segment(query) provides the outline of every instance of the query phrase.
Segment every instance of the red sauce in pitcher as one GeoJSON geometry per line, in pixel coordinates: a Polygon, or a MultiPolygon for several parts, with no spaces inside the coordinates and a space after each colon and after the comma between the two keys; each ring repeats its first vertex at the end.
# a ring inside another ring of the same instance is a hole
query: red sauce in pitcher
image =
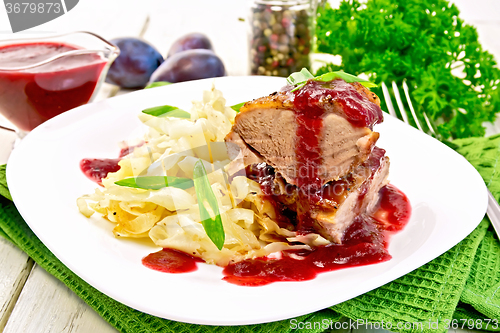
{"type": "Polygon", "coordinates": [[[8,119],[19,129],[23,131],[30,131],[45,121],[63,112],[84,104],[89,101],[95,89],[107,61],[97,54],[67,55],[46,64],[26,69],[14,69],[20,67],[34,65],[58,55],[71,51],[80,49],[78,47],[66,44],[53,42],[36,42],[38,43],[18,44],[0,46],[0,113],[8,119]]]}

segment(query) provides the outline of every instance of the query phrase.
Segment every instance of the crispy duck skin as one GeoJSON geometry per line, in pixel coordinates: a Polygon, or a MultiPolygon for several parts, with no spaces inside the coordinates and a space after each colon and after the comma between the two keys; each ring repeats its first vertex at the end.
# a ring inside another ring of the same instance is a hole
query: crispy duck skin
{"type": "MultiPolygon", "coordinates": [[[[246,145],[259,154],[264,161],[275,168],[285,179],[288,183],[296,185],[298,165],[295,149],[296,141],[297,123],[292,94],[286,91],[281,91],[246,103],[241,109],[235,120],[232,132],[236,132],[246,145]]],[[[380,135],[367,127],[355,127],[346,118],[342,105],[326,95],[320,102],[320,107],[324,108],[323,125],[319,141],[319,145],[322,151],[323,163],[318,169],[320,178],[323,184],[332,180],[336,180],[348,173],[367,159],[380,135]]],[[[353,83],[352,86],[369,102],[378,105],[380,101],[377,96],[358,83],[353,83]]],[[[232,141],[231,134],[225,140],[232,141]]]]}

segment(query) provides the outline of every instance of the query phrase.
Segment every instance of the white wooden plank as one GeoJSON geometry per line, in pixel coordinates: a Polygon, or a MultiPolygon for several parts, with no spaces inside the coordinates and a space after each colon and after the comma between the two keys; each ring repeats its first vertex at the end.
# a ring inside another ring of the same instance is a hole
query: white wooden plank
{"type": "Polygon", "coordinates": [[[105,83],[103,83],[99,90],[94,98],[93,102],[97,102],[116,95],[119,90],[119,87],[111,84],[105,83]]]}
{"type": "Polygon", "coordinates": [[[31,37],[38,35],[54,33],[61,33],[73,31],[91,31],[100,35],[105,38],[109,39],[122,36],[137,36],[140,32],[142,28],[148,12],[151,8],[147,5],[148,1],[142,1],[139,3],[135,1],[112,1],[87,0],[80,1],[74,9],[56,19],[41,25],[16,34],[12,34],[5,7],[0,5],[0,39],[31,37]]]}
{"type": "Polygon", "coordinates": [[[12,311],[27,278],[33,266],[33,261],[23,252],[8,241],[1,237],[0,238],[0,313],[0,332],[5,325],[12,311]]]}
{"type": "Polygon", "coordinates": [[[7,163],[7,161],[10,155],[12,148],[17,137],[17,134],[14,132],[6,130],[0,128],[0,165],[7,163]]]}
{"type": "Polygon", "coordinates": [[[500,22],[500,19],[498,15],[500,11],[500,2],[496,0],[482,0],[478,1],[462,0],[451,0],[450,2],[454,3],[460,11],[460,17],[467,22],[479,21],[488,22],[500,22]]]}
{"type": "Polygon", "coordinates": [[[97,332],[102,333],[116,333],[117,331],[111,325],[101,318],[98,314],[62,283],[37,265],[35,265],[20,295],[16,305],[4,329],[3,333],[17,333],[21,332],[32,333],[46,333],[50,332],[79,333],[97,332]]]}
{"type": "Polygon", "coordinates": [[[478,35],[478,39],[484,50],[486,50],[492,54],[495,58],[497,64],[500,64],[500,39],[498,38],[500,35],[500,20],[495,23],[486,23],[482,22],[472,23],[477,29],[478,35]]]}

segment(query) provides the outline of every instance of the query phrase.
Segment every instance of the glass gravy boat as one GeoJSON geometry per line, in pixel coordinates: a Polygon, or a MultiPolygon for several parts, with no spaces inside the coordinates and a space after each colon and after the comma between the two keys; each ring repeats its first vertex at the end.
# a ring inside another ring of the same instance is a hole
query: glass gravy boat
{"type": "Polygon", "coordinates": [[[0,113],[16,126],[20,138],[45,121],[71,109],[92,101],[104,79],[111,64],[119,54],[119,48],[97,35],[89,32],[75,32],[60,35],[38,38],[8,40],[0,41],[0,113]]]}

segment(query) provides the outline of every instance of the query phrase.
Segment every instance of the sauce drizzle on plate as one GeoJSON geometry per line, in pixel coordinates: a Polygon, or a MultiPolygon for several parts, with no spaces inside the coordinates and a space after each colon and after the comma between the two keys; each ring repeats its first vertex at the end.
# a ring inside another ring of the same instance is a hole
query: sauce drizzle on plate
{"type": "Polygon", "coordinates": [[[157,252],[152,253],[142,259],[143,265],[151,269],[167,273],[185,273],[197,270],[196,262],[203,262],[203,260],[192,256],[180,251],[173,249],[165,248],[157,252]]]}
{"type": "Polygon", "coordinates": [[[283,251],[282,259],[273,259],[261,258],[245,260],[229,265],[224,269],[224,281],[243,286],[260,286],[279,281],[301,281],[314,279],[318,273],[332,271],[344,268],[367,265],[386,261],[392,259],[387,250],[390,236],[397,231],[401,230],[408,222],[411,214],[411,207],[406,195],[391,184],[383,187],[380,191],[380,199],[378,208],[372,216],[359,215],[351,226],[345,231],[342,244],[331,244],[317,247],[311,251],[283,251]]]}
{"type": "MultiPolygon", "coordinates": [[[[303,250],[283,251],[280,259],[261,258],[244,260],[237,263],[230,264],[223,269],[224,281],[241,286],[261,286],[280,281],[302,281],[314,279],[320,273],[351,267],[373,264],[390,260],[391,256],[387,250],[390,236],[396,232],[402,230],[409,220],[411,213],[411,207],[406,195],[394,186],[389,184],[380,189],[380,199],[378,208],[372,216],[358,216],[354,222],[345,232],[342,244],[332,244],[317,247],[310,251],[303,250]]],[[[203,260],[177,250],[167,248],[146,256],[142,261],[145,266],[162,272],[175,273],[190,272],[196,270],[196,263],[203,260]]]]}

